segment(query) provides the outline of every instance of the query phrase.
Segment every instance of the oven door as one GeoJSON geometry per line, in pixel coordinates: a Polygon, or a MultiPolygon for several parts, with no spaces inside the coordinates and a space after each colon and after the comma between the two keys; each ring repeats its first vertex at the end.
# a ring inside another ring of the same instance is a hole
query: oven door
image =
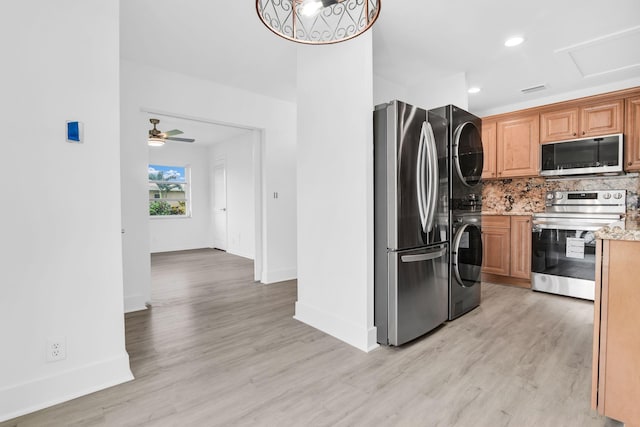
{"type": "Polygon", "coordinates": [[[593,230],[545,227],[543,228],[534,226],[532,233],[532,288],[535,290],[593,300],[595,293],[595,255],[596,241],[593,230]]]}

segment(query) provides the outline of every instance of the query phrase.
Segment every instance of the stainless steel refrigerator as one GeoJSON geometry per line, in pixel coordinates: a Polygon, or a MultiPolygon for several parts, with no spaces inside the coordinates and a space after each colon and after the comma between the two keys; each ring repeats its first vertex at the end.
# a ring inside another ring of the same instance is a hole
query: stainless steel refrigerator
{"type": "Polygon", "coordinates": [[[447,120],[435,113],[398,101],[376,106],[374,113],[374,199],[375,325],[377,329],[377,340],[380,344],[397,346],[412,340],[434,329],[448,318],[448,274],[449,210],[447,120]]]}

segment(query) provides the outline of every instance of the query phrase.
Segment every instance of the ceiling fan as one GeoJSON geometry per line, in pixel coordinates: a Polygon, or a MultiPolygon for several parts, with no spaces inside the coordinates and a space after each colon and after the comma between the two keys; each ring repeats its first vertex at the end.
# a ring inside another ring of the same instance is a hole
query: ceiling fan
{"type": "Polygon", "coordinates": [[[178,129],[174,129],[166,132],[162,132],[156,128],[156,125],[159,124],[160,120],[155,118],[151,118],[150,121],[153,125],[153,129],[149,129],[148,145],[153,146],[162,146],[167,141],[172,141],[193,143],[196,139],[188,138],[178,138],[174,136],[184,133],[178,129]]]}

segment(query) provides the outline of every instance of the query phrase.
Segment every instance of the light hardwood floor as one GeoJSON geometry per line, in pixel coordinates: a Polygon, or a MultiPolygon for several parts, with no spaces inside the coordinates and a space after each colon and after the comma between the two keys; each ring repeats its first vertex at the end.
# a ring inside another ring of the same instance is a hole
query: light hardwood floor
{"type": "Polygon", "coordinates": [[[468,314],[401,348],[383,347],[366,354],[293,319],[296,288],[295,280],[267,286],[252,283],[253,262],[215,250],[198,250],[152,256],[153,309],[126,315],[127,348],[136,380],[0,424],[4,426],[219,426],[238,425],[295,426],[504,426],[580,426],[620,426],[615,422],[598,416],[589,409],[593,303],[492,284],[483,285],[483,305],[468,314]]]}

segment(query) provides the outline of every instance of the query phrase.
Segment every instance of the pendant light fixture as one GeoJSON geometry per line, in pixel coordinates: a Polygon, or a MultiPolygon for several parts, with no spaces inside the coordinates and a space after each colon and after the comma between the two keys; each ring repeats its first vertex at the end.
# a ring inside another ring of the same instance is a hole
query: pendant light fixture
{"type": "Polygon", "coordinates": [[[365,32],[374,24],[380,13],[381,0],[256,0],[256,7],[258,15],[267,28],[279,36],[292,41],[308,44],[331,44],[351,39],[365,32]]]}

